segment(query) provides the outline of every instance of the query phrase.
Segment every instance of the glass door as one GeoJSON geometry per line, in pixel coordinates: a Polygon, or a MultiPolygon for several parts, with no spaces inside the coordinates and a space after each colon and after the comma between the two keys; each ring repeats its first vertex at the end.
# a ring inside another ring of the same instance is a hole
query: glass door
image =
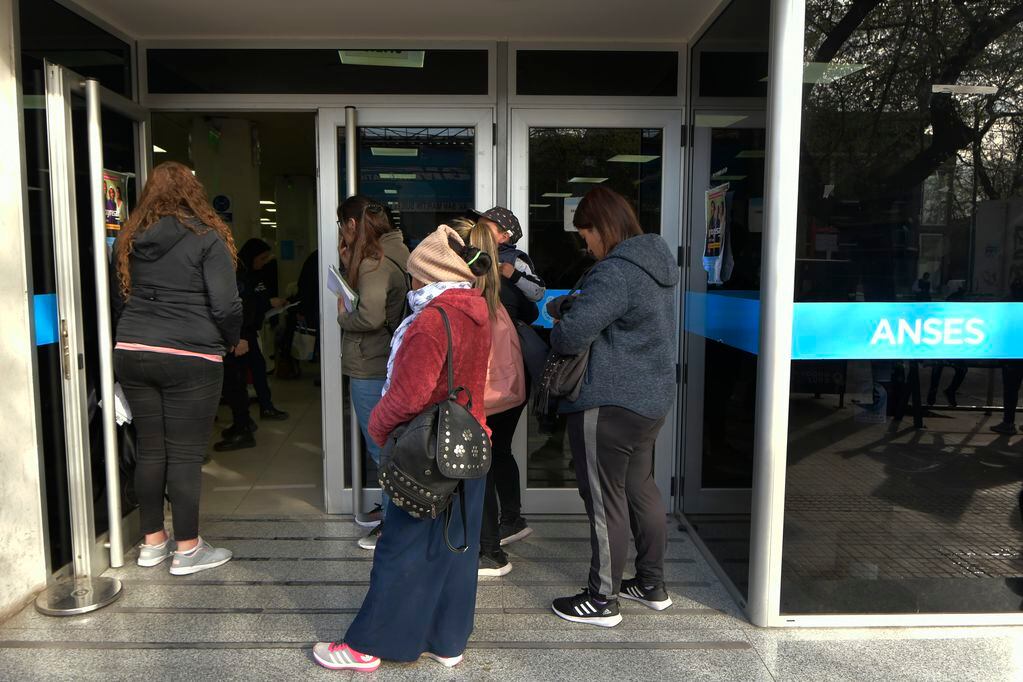
{"type": "MultiPolygon", "coordinates": [[[[321,109],[318,116],[319,182],[319,252],[321,272],[339,260],[336,208],[349,194],[349,173],[356,172],[355,190],[388,206],[396,226],[402,229],[410,250],[438,225],[475,207],[489,208],[494,200],[493,109],[357,109],[321,109]],[[348,128],[354,120],[354,136],[348,128]]],[[[341,332],[336,324],[323,324],[322,382],[325,411],[323,422],[325,505],[328,513],[348,513],[370,509],[379,499],[376,468],[366,453],[358,427],[353,423],[346,383],[341,377],[341,332]]],[[[322,320],[336,319],[335,298],[327,297],[322,302],[322,320]]]]}
{"type": "Polygon", "coordinates": [[[56,572],[71,561],[76,576],[97,575],[108,566],[121,566],[126,535],[133,537],[134,517],[125,525],[123,515],[132,509],[124,502],[119,470],[119,434],[108,406],[113,404],[112,335],[109,298],[109,246],[132,207],[150,155],[144,152],[148,114],[134,103],[60,66],[44,63],[41,75],[45,93],[43,110],[26,106],[26,129],[32,131],[28,164],[31,176],[39,181],[31,187],[29,218],[33,258],[33,283],[43,429],[44,465],[47,470],[47,510],[51,568],[56,572]]]}
{"type": "MultiPolygon", "coordinates": [[[[525,229],[521,247],[529,253],[547,286],[547,298],[540,302],[541,315],[537,322],[543,337],[548,335],[552,322],[542,308],[548,298],[568,292],[592,263],[572,224],[572,212],[589,189],[601,184],[622,193],[635,206],[644,231],[661,234],[673,250],[679,245],[679,210],[681,151],[681,117],[678,111],[649,111],[525,110],[512,111],[511,174],[511,207],[525,229]]],[[[529,408],[523,416],[513,445],[523,481],[523,508],[526,513],[582,513],[584,509],[577,488],[573,461],[563,417],[541,423],[529,408]]],[[[673,410],[657,441],[655,453],[655,477],[668,509],[677,454],[673,410]]],[[[675,366],[664,367],[664,371],[675,373],[675,366]]]]}
{"type": "Polygon", "coordinates": [[[686,351],[684,359],[685,397],[682,416],[686,444],[683,509],[686,514],[717,513],[748,514],[752,481],[763,205],[765,132],[763,112],[719,111],[698,111],[693,114],[693,142],[690,198],[689,279],[686,296],[686,351]]]}

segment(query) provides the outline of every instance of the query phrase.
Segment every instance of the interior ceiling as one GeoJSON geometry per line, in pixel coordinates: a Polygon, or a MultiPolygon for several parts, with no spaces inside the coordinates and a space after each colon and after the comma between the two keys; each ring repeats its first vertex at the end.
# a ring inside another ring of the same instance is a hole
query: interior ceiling
{"type": "Polygon", "coordinates": [[[428,0],[296,0],[288,3],[277,0],[131,0],[75,0],[78,5],[137,39],[193,38],[274,38],[278,39],[319,38],[342,39],[381,38],[475,40],[507,39],[511,40],[642,41],[684,41],[690,39],[722,0],[428,0]]]}

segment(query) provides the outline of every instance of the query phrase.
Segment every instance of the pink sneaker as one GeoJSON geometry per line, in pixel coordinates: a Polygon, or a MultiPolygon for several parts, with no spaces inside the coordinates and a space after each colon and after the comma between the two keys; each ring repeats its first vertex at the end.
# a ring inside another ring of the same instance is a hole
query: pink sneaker
{"type": "Polygon", "coordinates": [[[339,643],[319,642],[314,646],[313,655],[317,663],[323,667],[333,670],[353,670],[363,672],[375,672],[379,667],[381,662],[380,658],[360,653],[350,648],[347,644],[339,643]]]}

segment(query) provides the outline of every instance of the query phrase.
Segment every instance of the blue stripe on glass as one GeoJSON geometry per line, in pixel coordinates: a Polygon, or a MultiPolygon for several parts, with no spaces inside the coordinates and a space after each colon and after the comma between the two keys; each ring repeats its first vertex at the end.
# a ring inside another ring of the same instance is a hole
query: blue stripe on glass
{"type": "Polygon", "coordinates": [[[686,293],[685,325],[686,331],[757,355],[759,343],[759,312],[760,304],[758,291],[717,291],[705,293],[686,293]]]}
{"type": "Polygon", "coordinates": [[[36,345],[41,346],[56,343],[59,337],[59,330],[57,304],[57,294],[43,294],[33,296],[36,345]]]}
{"type": "Polygon", "coordinates": [[[793,329],[793,359],[1023,359],[1023,303],[941,302],[885,303],[795,303],[793,329]]]}

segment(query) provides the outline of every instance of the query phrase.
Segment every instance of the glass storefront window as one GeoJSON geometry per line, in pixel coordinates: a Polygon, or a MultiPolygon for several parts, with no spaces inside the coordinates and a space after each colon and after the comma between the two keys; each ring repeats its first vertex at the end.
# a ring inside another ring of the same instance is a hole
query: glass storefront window
{"type": "Polygon", "coordinates": [[[782,586],[782,613],[949,613],[1018,611],[1023,585],[1020,494],[1023,464],[1014,416],[1023,369],[1018,339],[1023,286],[1023,19],[1012,3],[890,0],[863,11],[846,3],[812,0],[807,3],[806,58],[797,252],[795,346],[792,373],[782,586]],[[835,321],[828,333],[806,333],[824,319],[835,321]]]}
{"type": "MultiPolygon", "coordinates": [[[[574,208],[589,189],[599,184],[614,189],[629,199],[637,210],[640,223],[647,232],[660,233],[664,134],[661,128],[564,128],[530,127],[528,156],[529,230],[528,251],[548,289],[548,296],[571,289],[593,263],[571,222],[574,208]]],[[[530,411],[528,421],[528,450],[526,484],[527,488],[576,488],[576,481],[563,417],[556,417],[542,423],[530,411]]],[[[536,324],[550,324],[543,313],[536,324]]]]}

